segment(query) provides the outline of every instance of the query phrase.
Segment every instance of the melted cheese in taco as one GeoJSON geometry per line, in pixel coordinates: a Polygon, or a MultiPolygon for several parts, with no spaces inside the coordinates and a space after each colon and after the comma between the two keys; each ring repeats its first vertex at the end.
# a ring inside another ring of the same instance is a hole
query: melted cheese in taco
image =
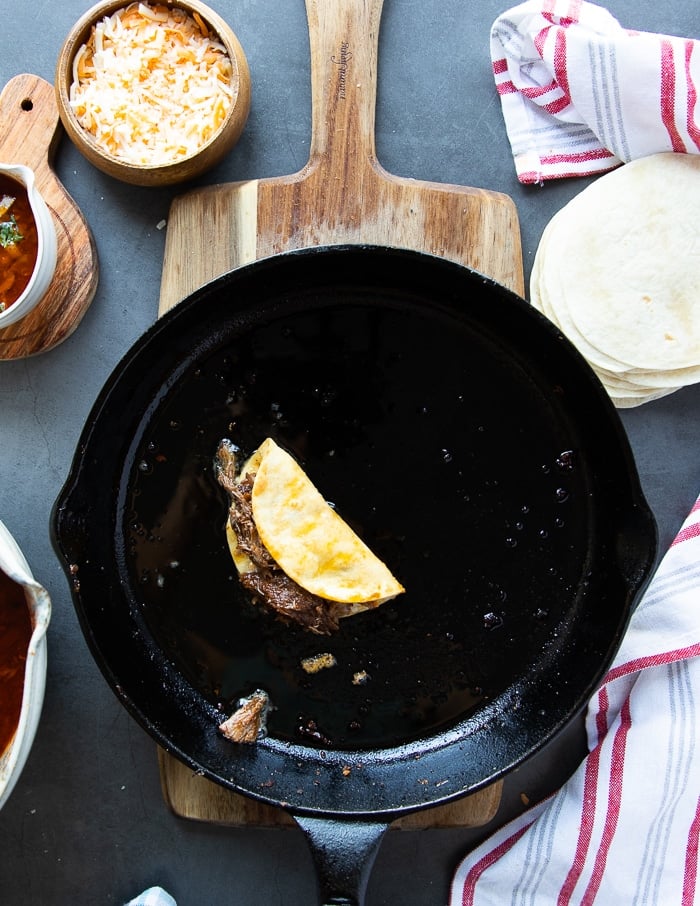
{"type": "Polygon", "coordinates": [[[279,614],[321,635],[337,629],[339,619],[378,606],[405,591],[384,564],[325,500],[295,460],[268,437],[238,471],[235,446],[228,440],[220,442],[216,458],[217,479],[229,495],[230,505],[226,530],[229,549],[243,584],[279,614]]]}

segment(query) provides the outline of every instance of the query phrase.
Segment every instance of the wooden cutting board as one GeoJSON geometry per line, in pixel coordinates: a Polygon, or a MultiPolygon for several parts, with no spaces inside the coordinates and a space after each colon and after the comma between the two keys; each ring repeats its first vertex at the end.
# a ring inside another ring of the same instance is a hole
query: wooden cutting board
{"type": "Polygon", "coordinates": [[[0,329],[0,360],[16,359],[48,351],[70,336],[78,325],[94,297],[98,282],[98,258],[92,234],[79,208],[52,170],[53,156],[62,132],[53,85],[35,75],[20,74],[9,81],[0,95],[0,162],[7,164],[23,164],[34,170],[37,187],[50,210],[57,232],[57,269],[47,292],[36,308],[17,323],[0,329]]]}
{"type": "MultiPolygon", "coordinates": [[[[310,155],[306,166],[294,175],[211,186],[190,191],[175,199],[169,212],[159,307],[161,315],[208,280],[250,261],[295,248],[359,242],[402,247],[428,252],[468,265],[523,295],[524,283],[519,227],[516,206],[508,196],[485,189],[420,181],[391,175],[378,162],[375,150],[375,118],[379,27],[383,0],[306,0],[311,56],[312,129],[310,155]]],[[[229,792],[196,775],[162,750],[159,759],[164,798],[176,814],[190,818],[229,824],[284,825],[290,823],[285,814],[229,792]]],[[[401,819],[398,827],[479,826],[492,818],[500,801],[500,782],[457,802],[401,819]]]]}

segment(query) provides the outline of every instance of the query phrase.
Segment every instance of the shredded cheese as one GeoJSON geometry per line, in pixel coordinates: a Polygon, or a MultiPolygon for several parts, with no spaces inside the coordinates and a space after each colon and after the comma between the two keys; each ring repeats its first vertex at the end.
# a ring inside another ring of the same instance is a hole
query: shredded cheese
{"type": "Polygon", "coordinates": [[[155,165],[171,163],[189,157],[213,137],[224,121],[233,101],[232,68],[226,49],[210,31],[197,13],[191,16],[181,9],[135,2],[96,23],[88,41],[80,47],[74,58],[70,102],[77,119],[100,147],[116,158],[136,165],[155,165]]]}

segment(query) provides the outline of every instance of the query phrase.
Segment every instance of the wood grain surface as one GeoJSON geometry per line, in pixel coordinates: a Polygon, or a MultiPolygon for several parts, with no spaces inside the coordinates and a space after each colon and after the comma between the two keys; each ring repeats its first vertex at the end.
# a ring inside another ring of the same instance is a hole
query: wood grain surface
{"type": "MultiPolygon", "coordinates": [[[[378,44],[382,0],[306,0],[311,56],[312,131],[309,161],[301,171],[288,176],[217,185],[193,190],[174,199],[169,212],[159,306],[161,315],[206,282],[238,266],[277,253],[308,246],[365,243],[408,248],[446,257],[484,273],[523,295],[524,287],[519,225],[515,205],[510,197],[490,190],[397,177],[386,171],[376,159],[375,138],[378,44]]],[[[231,825],[290,826],[294,824],[284,812],[230,792],[198,775],[163,751],[158,752],[163,795],[171,809],[182,817],[231,825]]],[[[407,828],[481,826],[494,816],[501,798],[501,782],[448,805],[433,808],[405,817],[391,826],[407,828]]]]}
{"type": "Polygon", "coordinates": [[[377,79],[378,37],[382,0],[306,0],[311,52],[312,128],[310,158],[302,170],[293,175],[212,186],[194,190],[175,199],[169,213],[160,304],[161,313],[204,283],[236,266],[285,250],[323,244],[372,243],[417,249],[458,261],[494,278],[519,293],[524,293],[522,257],[518,219],[514,202],[506,195],[480,188],[434,183],[398,177],[387,172],[377,160],[375,146],[375,118],[377,79]]]}
{"type": "Polygon", "coordinates": [[[58,243],[56,272],[47,292],[36,308],[21,320],[0,330],[0,360],[18,359],[50,350],[67,338],[75,330],[93,299],[97,287],[99,271],[97,253],[91,231],[80,210],[57,177],[52,168],[53,155],[62,133],[53,85],[38,77],[28,73],[11,78],[0,95],[0,161],[7,164],[24,164],[34,171],[38,189],[48,206],[56,227],[58,243]]]}

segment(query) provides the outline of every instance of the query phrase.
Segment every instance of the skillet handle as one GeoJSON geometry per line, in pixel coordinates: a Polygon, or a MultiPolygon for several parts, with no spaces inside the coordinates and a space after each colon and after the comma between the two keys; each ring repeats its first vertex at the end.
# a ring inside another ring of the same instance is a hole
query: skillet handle
{"type": "Polygon", "coordinates": [[[330,819],[295,816],[293,816],[307,838],[318,874],[321,906],[362,906],[369,878],[383,835],[388,828],[388,824],[342,819],[330,819]]]}

